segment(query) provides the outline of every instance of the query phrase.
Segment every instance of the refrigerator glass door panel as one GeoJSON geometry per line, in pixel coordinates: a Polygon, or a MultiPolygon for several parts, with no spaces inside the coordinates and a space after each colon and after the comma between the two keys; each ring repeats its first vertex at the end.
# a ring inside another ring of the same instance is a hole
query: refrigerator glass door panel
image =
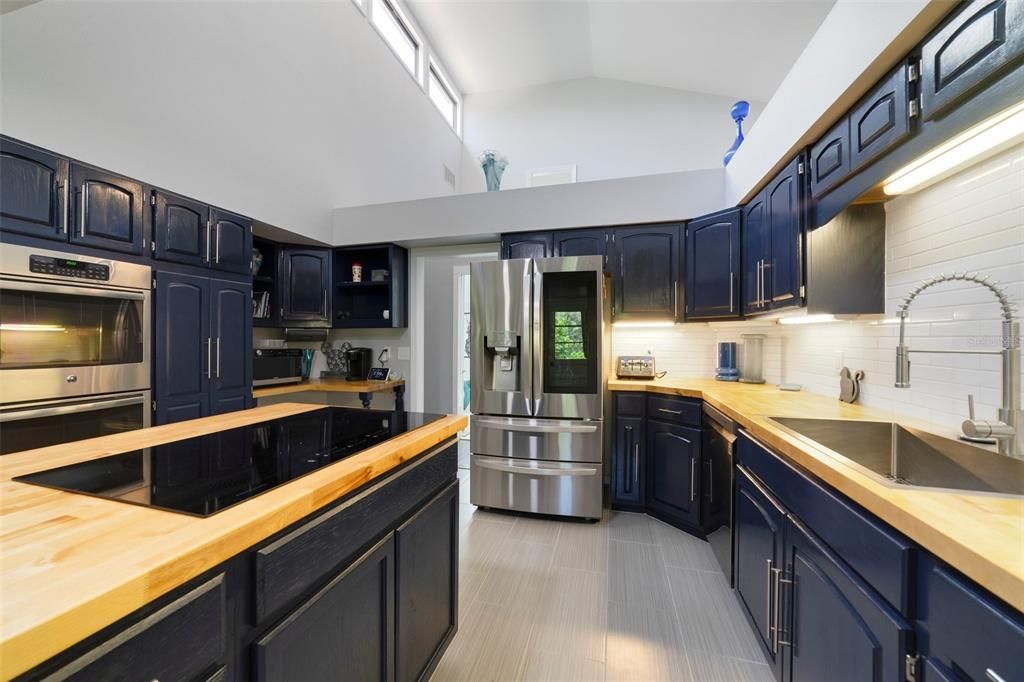
{"type": "Polygon", "coordinates": [[[472,415],[470,422],[473,453],[491,456],[571,462],[602,462],[603,425],[602,421],[557,420],[484,416],[472,415]]]}
{"type": "Polygon", "coordinates": [[[598,463],[570,463],[483,456],[474,454],[471,459],[470,501],[475,505],[535,513],[599,519],[602,512],[602,465],[598,463]]]}
{"type": "Polygon", "coordinates": [[[471,411],[475,414],[488,414],[529,416],[531,412],[533,350],[531,340],[532,261],[525,259],[472,263],[471,270],[472,368],[471,411]]]}
{"type": "Polygon", "coordinates": [[[604,351],[603,347],[602,262],[601,257],[592,256],[535,260],[534,291],[535,312],[534,317],[534,415],[540,417],[580,419],[602,419],[604,351]]]}

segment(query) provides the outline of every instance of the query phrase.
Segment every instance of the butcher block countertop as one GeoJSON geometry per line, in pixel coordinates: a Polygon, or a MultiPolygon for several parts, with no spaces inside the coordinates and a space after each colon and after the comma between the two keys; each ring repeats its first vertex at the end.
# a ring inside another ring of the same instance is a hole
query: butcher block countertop
{"type": "Polygon", "coordinates": [[[252,390],[255,400],[264,397],[311,391],[318,392],[363,393],[370,393],[391,390],[405,384],[404,380],[370,381],[352,381],[336,378],[323,378],[319,379],[311,379],[297,383],[257,387],[252,390]]]}
{"type": "Polygon", "coordinates": [[[0,459],[0,678],[8,679],[31,668],[148,603],[456,434],[466,426],[466,417],[446,416],[205,518],[201,518],[50,489],[10,480],[20,475],[324,408],[316,405],[283,403],[2,456],[0,459]]]}
{"type": "Polygon", "coordinates": [[[921,488],[897,484],[866,473],[859,467],[783,429],[767,418],[774,416],[894,421],[937,433],[936,429],[881,410],[841,402],[835,397],[807,392],[785,392],[770,384],[755,385],[700,379],[656,380],[652,381],[612,380],[607,384],[611,391],[643,391],[702,399],[734,420],[758,440],[820,478],[1017,609],[1024,612],[1024,497],[921,488]]]}

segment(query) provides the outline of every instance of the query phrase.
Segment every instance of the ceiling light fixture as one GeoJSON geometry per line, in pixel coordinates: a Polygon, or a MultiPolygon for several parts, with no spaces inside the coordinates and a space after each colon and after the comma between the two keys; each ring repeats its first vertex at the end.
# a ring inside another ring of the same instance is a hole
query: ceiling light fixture
{"type": "Polygon", "coordinates": [[[1024,140],[1024,101],[993,116],[961,133],[905,166],[884,181],[883,190],[888,196],[915,192],[968,166],[1014,145],[1024,140]]]}

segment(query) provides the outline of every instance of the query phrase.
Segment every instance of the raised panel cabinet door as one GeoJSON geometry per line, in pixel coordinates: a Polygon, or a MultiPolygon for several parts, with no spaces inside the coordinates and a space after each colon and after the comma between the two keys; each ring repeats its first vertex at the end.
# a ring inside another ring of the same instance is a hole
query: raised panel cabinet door
{"type": "Polygon", "coordinates": [[[200,202],[160,190],[153,190],[151,194],[151,202],[153,210],[153,254],[156,259],[198,266],[206,265],[208,257],[208,229],[209,207],[200,202]]]}
{"type": "Polygon", "coordinates": [[[695,219],[686,225],[685,232],[686,319],[726,318],[740,315],[740,239],[742,212],[741,208],[695,219]]]}
{"type": "Polygon", "coordinates": [[[677,288],[681,231],[679,225],[657,225],[616,230],[615,264],[611,269],[615,306],[612,314],[618,319],[656,319],[671,320],[677,317],[677,288]]]}
{"type": "Polygon", "coordinates": [[[64,241],[68,240],[68,227],[67,204],[69,188],[68,181],[68,160],[0,136],[0,230],[56,240],[64,241]]]}
{"type": "Polygon", "coordinates": [[[851,168],[850,146],[850,119],[844,117],[838,124],[810,148],[810,177],[811,193],[815,196],[822,195],[849,177],[851,168]]]}
{"type": "Polygon", "coordinates": [[[610,235],[608,230],[601,229],[562,230],[553,234],[553,257],[584,256],[596,255],[604,257],[606,267],[608,262],[608,242],[610,235]]]}
{"type": "Polygon", "coordinates": [[[922,120],[927,121],[939,118],[966,101],[976,92],[1010,69],[1024,62],[1024,0],[972,0],[925,41],[921,49],[921,83],[920,87],[922,120]]]}
{"type": "Polygon", "coordinates": [[[458,628],[458,553],[459,515],[458,482],[454,481],[395,532],[396,560],[396,680],[409,682],[428,678],[458,628]]]}
{"type": "Polygon", "coordinates": [[[99,169],[71,162],[70,171],[71,193],[71,208],[69,228],[71,242],[103,249],[136,254],[142,254],[145,230],[144,226],[146,199],[142,184],[137,181],[99,169]]]}
{"type": "Polygon", "coordinates": [[[850,149],[851,173],[856,172],[875,159],[904,142],[911,134],[912,130],[908,107],[909,91],[908,63],[903,63],[885,78],[854,107],[850,114],[850,149]]]}
{"type": "Polygon", "coordinates": [[[250,275],[252,255],[252,222],[247,218],[215,208],[210,208],[211,231],[209,237],[211,241],[209,262],[213,269],[250,275]]]}
{"type": "Polygon", "coordinates": [[[284,248],[282,252],[279,272],[281,289],[279,298],[282,302],[281,319],[286,322],[330,322],[329,290],[330,284],[330,264],[331,254],[329,250],[284,248]]]}
{"type": "Polygon", "coordinates": [[[394,659],[395,623],[395,556],[393,536],[389,534],[254,643],[254,677],[259,682],[292,682],[298,680],[330,680],[391,681],[395,679],[394,659]]]}
{"type": "Polygon", "coordinates": [[[542,233],[524,233],[503,235],[501,245],[502,259],[533,258],[545,258],[554,256],[552,235],[549,231],[542,233]]]}
{"type": "Polygon", "coordinates": [[[840,680],[875,682],[903,682],[905,678],[905,659],[913,634],[912,626],[818,538],[790,515],[786,528],[786,564],[774,583],[781,604],[776,647],[785,658],[783,680],[797,682],[804,680],[840,680]]]}
{"type": "Polygon", "coordinates": [[[701,481],[701,465],[700,456],[701,434],[699,429],[673,425],[656,420],[649,420],[647,424],[646,481],[646,507],[680,524],[697,527],[700,519],[701,481]]]}
{"type": "Polygon", "coordinates": [[[765,194],[763,190],[743,208],[743,226],[741,242],[742,272],[742,309],[744,314],[753,314],[764,311],[767,307],[764,291],[765,285],[764,266],[769,256],[769,238],[765,216],[765,194]]]}
{"type": "Polygon", "coordinates": [[[210,280],[203,277],[158,271],[155,275],[154,372],[153,396],[156,403],[155,424],[171,423],[209,415],[209,385],[212,372],[212,350],[210,342],[210,280]]]}
{"type": "Polygon", "coordinates": [[[214,415],[246,408],[252,388],[252,316],[252,290],[251,285],[221,280],[211,280],[211,322],[210,335],[213,345],[213,369],[210,384],[210,413],[214,415]]]}
{"type": "Polygon", "coordinates": [[[764,274],[766,297],[772,309],[799,305],[801,300],[803,238],[804,222],[802,159],[798,155],[766,188],[765,218],[768,224],[767,233],[770,237],[770,258],[765,266],[767,270],[764,274]]]}
{"type": "Polygon", "coordinates": [[[734,578],[736,595],[778,680],[782,673],[782,658],[775,654],[773,622],[775,614],[773,568],[781,568],[784,552],[785,512],[778,504],[750,475],[743,467],[736,467],[736,476],[733,526],[734,540],[734,578]]]}
{"type": "Polygon", "coordinates": [[[643,490],[645,435],[643,417],[628,417],[618,416],[615,421],[616,426],[613,456],[613,480],[614,502],[626,506],[642,506],[644,502],[643,490]]]}

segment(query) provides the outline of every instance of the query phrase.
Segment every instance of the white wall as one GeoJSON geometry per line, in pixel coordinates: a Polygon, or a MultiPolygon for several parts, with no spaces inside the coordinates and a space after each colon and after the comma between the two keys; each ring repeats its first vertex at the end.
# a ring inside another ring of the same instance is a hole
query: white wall
{"type": "MultiPolygon", "coordinates": [[[[670,330],[616,328],[613,332],[614,354],[642,353],[650,349],[656,356],[659,369],[670,371],[670,376],[709,377],[713,375],[718,341],[739,341],[742,333],[767,333],[764,358],[765,377],[770,384],[782,381],[801,383],[807,391],[838,396],[838,362],[866,372],[860,402],[955,431],[967,414],[967,393],[975,394],[979,417],[992,417],[1001,400],[999,356],[957,356],[914,354],[912,358],[912,386],[908,389],[893,388],[898,325],[863,321],[793,326],[754,322],[677,325],[670,330]]],[[[886,204],[886,317],[893,317],[902,298],[916,285],[933,275],[955,271],[978,271],[1005,286],[1019,313],[1024,296],[1024,144],[920,192],[895,198],[886,204]]],[[[1000,308],[990,294],[974,284],[944,284],[921,295],[912,306],[907,340],[910,348],[961,348],[998,350],[1001,346],[1000,308]]]]}
{"type": "MultiPolygon", "coordinates": [[[[510,161],[502,180],[502,190],[529,187],[529,171],[541,168],[576,164],[578,182],[689,170],[722,167],[722,157],[735,139],[735,125],[728,112],[736,99],[600,78],[583,78],[530,87],[468,95],[464,101],[464,154],[460,192],[478,192],[486,189],[477,157],[484,149],[499,149],[510,161]]],[[[744,126],[748,131],[763,104],[751,102],[751,114],[744,126]]]]}
{"type": "Polygon", "coordinates": [[[332,238],[332,209],[341,206],[450,194],[454,191],[443,179],[442,163],[459,173],[461,142],[354,4],[347,1],[234,2],[228,1],[67,2],[50,0],[4,14],[0,20],[0,108],[4,133],[326,242],[332,238]]]}

